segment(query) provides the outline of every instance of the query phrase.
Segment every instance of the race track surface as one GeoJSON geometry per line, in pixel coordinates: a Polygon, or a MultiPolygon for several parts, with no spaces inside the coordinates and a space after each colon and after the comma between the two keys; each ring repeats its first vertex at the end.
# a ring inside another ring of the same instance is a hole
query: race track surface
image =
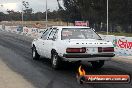
{"type": "MultiPolygon", "coordinates": [[[[4,32],[0,31],[0,57],[9,67],[11,69],[19,74],[25,79],[29,81],[34,87],[39,88],[132,88],[132,82],[131,82],[128,84],[89,84],[81,85],[77,83],[76,78],[76,74],[78,67],[77,65],[68,63],[66,64],[65,65],[62,70],[56,71],[51,68],[51,65],[50,60],[43,58],[40,59],[42,60],[36,61],[32,60],[31,51],[31,42],[33,39],[28,37],[11,33],[4,32]]],[[[125,63],[117,61],[109,61],[105,63],[104,67],[98,70],[95,70],[90,67],[89,64],[84,67],[86,71],[87,74],[130,74],[132,78],[132,64],[125,63]]],[[[14,84],[15,86],[15,83],[14,84]]]]}

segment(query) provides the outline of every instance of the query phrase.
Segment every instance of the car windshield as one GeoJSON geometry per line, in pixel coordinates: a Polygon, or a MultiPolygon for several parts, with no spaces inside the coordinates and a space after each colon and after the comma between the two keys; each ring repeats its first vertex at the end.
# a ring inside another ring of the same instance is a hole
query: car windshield
{"type": "Polygon", "coordinates": [[[98,40],[102,38],[91,29],[89,28],[64,28],[63,27],[61,36],[62,38],[61,37],[62,40],[69,39],[98,39],[98,40]]]}

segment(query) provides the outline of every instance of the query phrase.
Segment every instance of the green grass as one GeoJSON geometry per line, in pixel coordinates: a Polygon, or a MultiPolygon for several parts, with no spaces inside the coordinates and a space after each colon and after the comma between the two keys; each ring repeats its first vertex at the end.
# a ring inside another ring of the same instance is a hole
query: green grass
{"type": "MultiPolygon", "coordinates": [[[[109,35],[121,36],[132,37],[132,33],[119,33],[113,32],[115,33],[109,33],[109,35]]],[[[98,34],[108,35],[107,34],[106,32],[98,32],[98,34]]]]}

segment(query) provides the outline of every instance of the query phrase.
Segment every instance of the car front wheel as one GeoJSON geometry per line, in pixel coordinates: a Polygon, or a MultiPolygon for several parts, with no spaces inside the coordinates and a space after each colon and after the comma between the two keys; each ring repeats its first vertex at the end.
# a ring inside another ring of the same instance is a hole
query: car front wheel
{"type": "Polygon", "coordinates": [[[37,52],[36,47],[32,47],[32,56],[33,60],[39,60],[40,56],[37,52]]]}
{"type": "Polygon", "coordinates": [[[94,69],[98,69],[102,67],[103,66],[105,61],[103,60],[99,61],[95,61],[91,62],[92,66],[94,69]]]}

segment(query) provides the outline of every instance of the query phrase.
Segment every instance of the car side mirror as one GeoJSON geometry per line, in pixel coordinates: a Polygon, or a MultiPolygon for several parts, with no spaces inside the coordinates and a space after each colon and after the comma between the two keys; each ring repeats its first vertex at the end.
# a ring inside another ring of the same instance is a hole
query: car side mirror
{"type": "Polygon", "coordinates": [[[56,39],[56,37],[54,35],[52,39],[54,42],[56,39]]]}
{"type": "Polygon", "coordinates": [[[54,37],[50,38],[47,39],[49,40],[53,40],[54,42],[56,38],[54,37]]]}
{"type": "Polygon", "coordinates": [[[95,29],[93,28],[92,29],[95,33],[95,29]]]}

